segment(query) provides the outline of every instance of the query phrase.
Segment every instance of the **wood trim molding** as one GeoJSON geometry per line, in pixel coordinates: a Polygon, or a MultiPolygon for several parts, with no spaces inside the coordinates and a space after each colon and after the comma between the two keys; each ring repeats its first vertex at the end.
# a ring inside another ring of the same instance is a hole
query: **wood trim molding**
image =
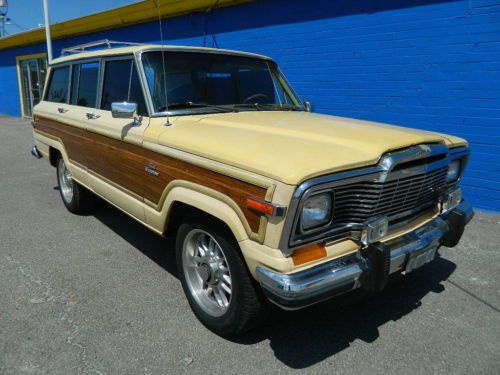
{"type": "Polygon", "coordinates": [[[248,196],[253,196],[264,200],[269,197],[268,191],[274,187],[266,188],[208,169],[125,142],[45,118],[36,117],[33,122],[34,130],[60,139],[69,159],[87,168],[88,172],[99,177],[137,199],[142,200],[150,206],[160,211],[169,189],[174,181],[184,181],[210,189],[227,197],[239,208],[252,232],[263,236],[263,230],[267,221],[265,216],[246,207],[246,200],[248,196]],[[150,167],[150,174],[145,170],[150,167]]]}

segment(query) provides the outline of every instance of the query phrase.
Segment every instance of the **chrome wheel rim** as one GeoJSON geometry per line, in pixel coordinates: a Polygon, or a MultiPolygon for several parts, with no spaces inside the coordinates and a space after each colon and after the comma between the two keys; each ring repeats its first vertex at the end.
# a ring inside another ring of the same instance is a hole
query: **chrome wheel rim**
{"type": "Polygon", "coordinates": [[[183,244],[182,257],[183,269],[187,285],[191,294],[199,306],[208,314],[214,317],[220,317],[227,311],[230,305],[232,292],[232,281],[230,272],[226,257],[221,247],[214,238],[206,231],[199,229],[194,229],[187,234],[183,244]]]}
{"type": "Polygon", "coordinates": [[[67,168],[62,157],[59,161],[58,170],[59,186],[61,194],[65,202],[69,204],[72,200],[73,196],[73,192],[74,182],[71,174],[67,168]]]}

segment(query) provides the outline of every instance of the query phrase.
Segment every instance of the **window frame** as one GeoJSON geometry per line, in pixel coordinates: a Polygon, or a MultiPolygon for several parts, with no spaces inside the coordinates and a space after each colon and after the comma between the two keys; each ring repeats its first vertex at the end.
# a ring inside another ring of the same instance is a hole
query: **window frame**
{"type": "Polygon", "coordinates": [[[139,79],[146,106],[148,117],[151,117],[151,106],[145,85],[145,77],[142,70],[138,64],[137,53],[126,53],[117,55],[96,57],[70,60],[70,61],[49,65],[49,71],[47,75],[47,80],[44,89],[42,100],[47,102],[48,90],[49,85],[52,79],[53,71],[59,68],[69,67],[68,94],[68,103],[61,103],[61,104],[78,106],[75,104],[70,104],[70,97],[72,88],[73,66],[90,62],[99,62],[97,88],[96,103],[95,107],[87,107],[77,106],[84,108],[92,108],[95,110],[101,110],[100,108],[102,97],[104,74],[104,65],[106,61],[119,60],[127,60],[132,59],[134,62],[134,66],[137,72],[139,79]]]}

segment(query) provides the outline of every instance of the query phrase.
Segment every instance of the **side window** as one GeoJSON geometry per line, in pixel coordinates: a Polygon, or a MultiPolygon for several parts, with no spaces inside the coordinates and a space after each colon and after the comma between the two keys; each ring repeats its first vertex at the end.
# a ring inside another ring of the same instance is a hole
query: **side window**
{"type": "Polygon", "coordinates": [[[97,95],[97,89],[99,66],[99,62],[88,62],[90,63],[74,64],[72,68],[71,91],[70,104],[86,107],[95,108],[97,95]]]}
{"type": "Polygon", "coordinates": [[[69,67],[63,67],[61,68],[54,68],[52,71],[50,82],[47,89],[46,100],[51,102],[64,103],[68,103],[69,72],[69,67]]]}
{"type": "Polygon", "coordinates": [[[78,87],[78,94],[77,98],[76,105],[87,107],[96,107],[97,86],[99,66],[99,62],[91,62],[89,63],[85,63],[80,65],[80,69],[78,87]]]}
{"type": "Polygon", "coordinates": [[[133,60],[116,60],[106,62],[105,67],[103,83],[103,88],[101,104],[101,109],[106,110],[111,110],[111,104],[114,102],[121,102],[125,101],[138,103],[138,115],[146,115],[147,113],[145,102],[140,82],[133,60]]]}

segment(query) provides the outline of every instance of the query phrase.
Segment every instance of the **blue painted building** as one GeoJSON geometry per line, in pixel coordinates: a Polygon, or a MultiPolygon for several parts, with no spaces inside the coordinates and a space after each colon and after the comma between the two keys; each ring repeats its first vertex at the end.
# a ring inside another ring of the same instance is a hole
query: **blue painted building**
{"type": "MultiPolygon", "coordinates": [[[[384,122],[457,135],[470,141],[472,155],[462,183],[466,197],[479,209],[500,212],[500,0],[417,0],[385,1],[363,0],[351,2],[332,0],[305,1],[263,0],[211,9],[197,9],[186,14],[162,20],[164,43],[226,48],[248,51],[270,56],[278,62],[287,77],[301,97],[312,101],[316,112],[384,122]]],[[[45,43],[4,47],[0,39],[0,113],[21,117],[16,57],[45,52],[45,43]]],[[[56,57],[62,48],[106,38],[111,40],[160,43],[159,21],[150,21],[54,40],[53,46],[56,57]]]]}

